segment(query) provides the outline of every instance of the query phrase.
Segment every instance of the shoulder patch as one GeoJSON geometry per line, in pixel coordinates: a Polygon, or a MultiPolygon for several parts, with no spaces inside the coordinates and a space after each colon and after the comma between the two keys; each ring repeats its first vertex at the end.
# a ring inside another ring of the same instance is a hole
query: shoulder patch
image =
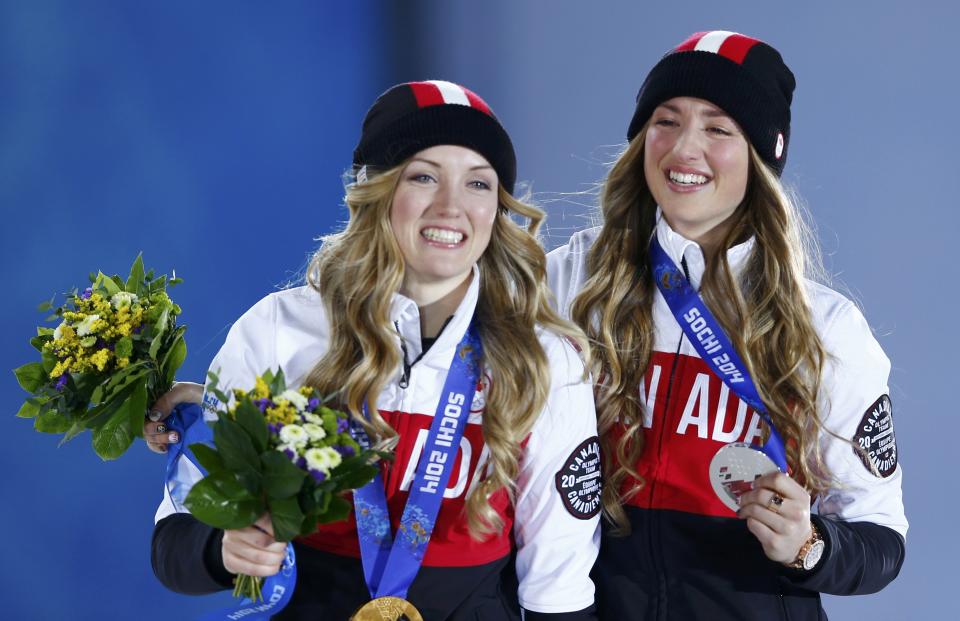
{"type": "Polygon", "coordinates": [[[893,425],[892,404],[888,395],[883,395],[871,405],[864,414],[858,426],[853,439],[853,449],[869,471],[877,476],[885,478],[893,474],[897,465],[897,449],[893,425]]]}
{"type": "Polygon", "coordinates": [[[591,519],[601,511],[601,464],[599,439],[595,436],[586,440],[575,448],[562,467],[555,475],[555,484],[566,510],[575,518],[584,520],[591,519]]]}

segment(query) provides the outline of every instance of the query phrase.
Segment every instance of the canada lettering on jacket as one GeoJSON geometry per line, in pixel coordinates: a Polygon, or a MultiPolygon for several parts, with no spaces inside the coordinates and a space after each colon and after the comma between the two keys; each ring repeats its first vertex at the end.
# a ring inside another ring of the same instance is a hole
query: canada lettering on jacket
{"type": "MultiPolygon", "coordinates": [[[[674,432],[683,436],[693,432],[699,437],[725,443],[741,441],[749,443],[762,440],[762,419],[731,391],[727,385],[709,372],[696,372],[689,384],[684,377],[675,377],[670,399],[672,411],[682,402],[683,409],[674,432]],[[718,394],[715,410],[710,408],[711,394],[718,394]]],[[[641,384],[640,396],[643,403],[643,427],[652,428],[658,393],[663,375],[663,367],[655,363],[650,371],[648,388],[641,384]]]]}
{"type": "MultiPolygon", "coordinates": [[[[703,346],[706,352],[712,356],[722,349],[722,346],[711,328],[695,306],[682,316],[694,333],[697,339],[703,346]]],[[[739,383],[744,381],[742,373],[732,361],[727,353],[720,353],[711,359],[720,372],[724,374],[731,383],[739,383]]]]}

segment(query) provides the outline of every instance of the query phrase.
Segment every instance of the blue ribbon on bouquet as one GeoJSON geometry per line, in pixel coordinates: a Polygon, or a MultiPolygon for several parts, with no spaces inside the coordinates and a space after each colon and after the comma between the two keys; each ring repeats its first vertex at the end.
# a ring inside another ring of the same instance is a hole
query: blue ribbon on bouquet
{"type": "Polygon", "coordinates": [[[770,434],[767,442],[757,448],[771,459],[783,473],[787,472],[785,445],[768,412],[744,363],[710,310],[679,268],[662,247],[654,234],[649,248],[655,281],[677,322],[704,362],[736,395],[756,411],[769,427],[770,434]]]}
{"type": "MultiPolygon", "coordinates": [[[[422,564],[449,480],[477,386],[482,358],[482,345],[472,322],[457,347],[445,380],[438,405],[415,474],[396,536],[391,531],[391,523],[382,475],[379,471],[373,480],[353,493],[362,564],[369,592],[373,599],[390,596],[404,599],[422,564]]],[[[368,449],[370,443],[362,426],[354,421],[350,427],[360,446],[368,449]]],[[[365,404],[364,415],[370,417],[365,404]]]]}
{"type": "MultiPolygon", "coordinates": [[[[182,510],[183,502],[194,482],[187,474],[186,467],[179,458],[184,457],[206,476],[206,472],[189,448],[191,444],[202,443],[213,447],[213,431],[204,419],[201,406],[193,403],[178,405],[164,422],[170,430],[178,433],[180,441],[168,448],[166,475],[166,486],[171,499],[178,511],[182,510]]],[[[289,603],[294,591],[297,575],[295,554],[292,543],[287,543],[286,556],[278,573],[264,579],[261,590],[264,598],[263,602],[254,602],[246,597],[239,603],[201,616],[197,621],[233,621],[239,619],[250,621],[268,618],[281,610],[289,603]]]]}

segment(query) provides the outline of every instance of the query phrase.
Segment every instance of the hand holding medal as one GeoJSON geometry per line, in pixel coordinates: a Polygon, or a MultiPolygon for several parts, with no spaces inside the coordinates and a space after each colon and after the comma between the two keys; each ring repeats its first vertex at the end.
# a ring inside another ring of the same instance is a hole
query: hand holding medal
{"type": "Polygon", "coordinates": [[[801,548],[811,535],[810,505],[810,495],[801,485],[784,473],[777,471],[762,476],[754,481],[751,489],[740,496],[740,507],[737,514],[740,519],[746,520],[747,526],[761,544],[767,557],[774,561],[789,564],[795,561],[801,548]]]}

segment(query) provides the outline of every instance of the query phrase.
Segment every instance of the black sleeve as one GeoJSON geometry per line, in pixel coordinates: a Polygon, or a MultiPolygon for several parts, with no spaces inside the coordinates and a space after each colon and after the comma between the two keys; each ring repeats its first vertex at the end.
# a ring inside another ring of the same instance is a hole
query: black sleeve
{"type": "Polygon", "coordinates": [[[525,609],[523,618],[527,621],[596,621],[598,618],[595,605],[582,610],[573,612],[549,613],[534,612],[525,609]]]}
{"type": "Polygon", "coordinates": [[[233,576],[224,568],[221,551],[223,531],[201,523],[188,513],[175,513],[160,520],[155,526],[152,539],[151,561],[154,573],[163,585],[176,592],[194,595],[211,593],[232,587],[233,576]]]}
{"type": "Polygon", "coordinates": [[[787,574],[793,583],[802,588],[834,595],[858,595],[878,592],[898,576],[905,554],[905,540],[899,533],[887,527],[868,522],[850,522],[813,515],[812,519],[825,541],[824,554],[817,566],[810,572],[788,570],[787,574]]]}

